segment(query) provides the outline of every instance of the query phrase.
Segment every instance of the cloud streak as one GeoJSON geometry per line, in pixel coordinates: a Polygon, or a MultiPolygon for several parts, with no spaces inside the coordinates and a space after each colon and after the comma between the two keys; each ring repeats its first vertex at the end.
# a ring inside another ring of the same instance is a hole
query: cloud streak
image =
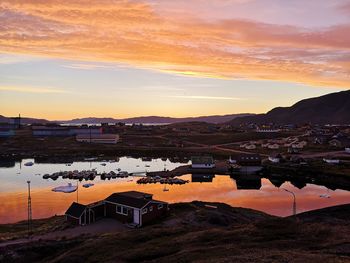
{"type": "Polygon", "coordinates": [[[188,96],[182,96],[178,95],[180,96],[168,96],[168,98],[174,98],[185,99],[202,100],[237,100],[245,100],[242,98],[235,97],[231,97],[213,96],[200,96],[196,95],[188,96]]]}
{"type": "MultiPolygon", "coordinates": [[[[285,81],[310,85],[350,88],[349,60],[343,60],[350,57],[350,24],[341,25],[320,29],[309,29],[236,19],[205,21],[193,15],[180,15],[169,10],[164,14],[156,11],[153,5],[146,1],[111,0],[89,1],[89,5],[80,0],[13,0],[9,1],[0,1],[0,14],[2,22],[0,26],[0,52],[9,52],[99,62],[116,62],[144,68],[154,69],[169,73],[203,77],[233,79],[237,78],[248,79],[285,81]]],[[[92,66],[78,66],[77,68],[92,69],[92,66]]]]}
{"type": "Polygon", "coordinates": [[[10,92],[31,93],[43,94],[68,93],[67,91],[58,89],[50,88],[37,87],[23,86],[0,86],[0,93],[1,91],[10,92]]]}

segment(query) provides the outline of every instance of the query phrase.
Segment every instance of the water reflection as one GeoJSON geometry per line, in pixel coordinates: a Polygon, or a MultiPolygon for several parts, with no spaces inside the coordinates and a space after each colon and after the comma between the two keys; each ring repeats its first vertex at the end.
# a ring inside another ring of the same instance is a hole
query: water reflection
{"type": "Polygon", "coordinates": [[[232,178],[235,179],[237,188],[239,190],[245,190],[249,189],[254,190],[260,190],[260,189],[262,186],[260,177],[256,175],[236,175],[232,178]]]}
{"type": "MultiPolygon", "coordinates": [[[[197,200],[216,202],[223,202],[235,206],[255,209],[275,215],[286,216],[291,214],[292,201],[289,195],[280,188],[285,188],[295,192],[297,199],[297,212],[305,211],[350,202],[350,192],[342,190],[333,191],[323,186],[297,181],[290,182],[274,177],[270,179],[261,179],[257,176],[245,177],[233,177],[221,175],[193,175],[184,175],[182,178],[191,182],[184,185],[167,185],[168,191],[164,191],[164,185],[158,184],[136,184],[137,178],[121,178],[109,181],[102,181],[98,179],[94,181],[94,186],[90,188],[81,187],[83,183],[79,183],[79,202],[86,204],[103,199],[114,192],[133,190],[146,192],[154,194],[154,198],[170,202],[186,202],[197,200]],[[320,198],[321,194],[329,194],[332,198],[320,198]]],[[[164,169],[164,164],[170,170],[181,164],[157,159],[146,163],[150,166],[145,168],[145,164],[141,159],[121,158],[119,162],[113,163],[107,163],[105,167],[98,162],[85,162],[73,163],[70,167],[63,164],[36,164],[31,167],[20,167],[18,162],[13,168],[0,168],[0,203],[0,223],[15,222],[26,218],[27,195],[26,190],[26,180],[31,179],[33,188],[32,195],[33,218],[41,218],[64,213],[68,206],[77,199],[77,193],[68,194],[51,192],[53,187],[65,184],[69,181],[60,179],[56,181],[42,179],[42,174],[66,170],[78,170],[95,168],[101,172],[119,168],[131,172],[143,171],[147,170],[152,171],[164,169]]]]}

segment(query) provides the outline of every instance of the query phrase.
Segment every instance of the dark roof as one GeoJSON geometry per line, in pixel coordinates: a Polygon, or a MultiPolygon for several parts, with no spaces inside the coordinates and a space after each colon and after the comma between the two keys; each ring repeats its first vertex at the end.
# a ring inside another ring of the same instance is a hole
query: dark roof
{"type": "Polygon", "coordinates": [[[192,164],[214,164],[214,162],[213,157],[209,156],[195,156],[191,157],[191,160],[192,164]]]}
{"type": "Polygon", "coordinates": [[[82,215],[86,208],[86,206],[75,202],[73,202],[66,212],[65,214],[73,217],[78,218],[82,215]]]}
{"type": "Polygon", "coordinates": [[[152,194],[136,191],[127,191],[125,192],[120,192],[115,194],[117,194],[133,198],[141,199],[148,198],[152,198],[153,195],[152,194]]]}
{"type": "Polygon", "coordinates": [[[115,193],[106,198],[106,202],[107,201],[124,205],[136,208],[141,208],[143,207],[152,200],[152,195],[150,194],[134,191],[127,191],[129,192],[115,193]]]}

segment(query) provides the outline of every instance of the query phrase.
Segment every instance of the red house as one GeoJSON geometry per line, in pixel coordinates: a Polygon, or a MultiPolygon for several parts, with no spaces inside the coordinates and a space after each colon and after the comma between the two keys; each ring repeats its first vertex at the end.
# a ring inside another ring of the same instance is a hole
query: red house
{"type": "Polygon", "coordinates": [[[153,200],[152,195],[150,194],[134,191],[129,191],[127,192],[115,193],[106,198],[105,200],[88,205],[83,205],[74,202],[65,213],[66,220],[77,225],[83,225],[92,223],[102,217],[114,218],[123,223],[126,223],[138,227],[152,222],[159,218],[164,217],[168,211],[168,203],[161,201],[153,200]]]}

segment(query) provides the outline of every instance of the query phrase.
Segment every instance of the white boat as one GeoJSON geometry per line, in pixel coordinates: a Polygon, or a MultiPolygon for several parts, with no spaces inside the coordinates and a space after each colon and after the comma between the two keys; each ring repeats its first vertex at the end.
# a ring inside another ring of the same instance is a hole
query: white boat
{"type": "Polygon", "coordinates": [[[52,191],[56,192],[71,193],[76,191],[77,190],[77,186],[73,186],[71,183],[67,183],[69,184],[65,186],[59,186],[52,189],[52,191]]]}
{"type": "Polygon", "coordinates": [[[23,164],[26,166],[33,166],[34,164],[34,162],[27,162],[23,164]]]}
{"type": "Polygon", "coordinates": [[[94,186],[94,184],[92,183],[86,183],[88,184],[83,184],[84,189],[85,188],[88,188],[94,186]]]}
{"type": "Polygon", "coordinates": [[[339,161],[341,160],[337,159],[324,158],[323,161],[329,164],[338,164],[341,162],[339,161]]]}
{"type": "Polygon", "coordinates": [[[270,162],[275,163],[279,163],[280,162],[280,158],[276,157],[269,156],[268,159],[270,162]]]}

